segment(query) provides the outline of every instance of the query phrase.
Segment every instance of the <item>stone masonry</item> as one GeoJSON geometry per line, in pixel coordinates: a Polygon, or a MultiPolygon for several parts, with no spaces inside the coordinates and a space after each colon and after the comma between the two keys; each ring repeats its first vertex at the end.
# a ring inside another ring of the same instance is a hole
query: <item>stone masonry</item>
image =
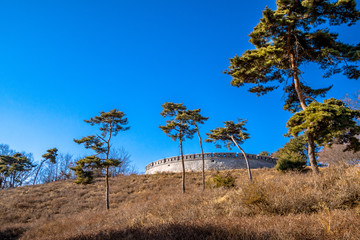
{"type": "MultiPolygon", "coordinates": [[[[205,165],[205,170],[222,170],[239,169],[246,168],[246,162],[242,153],[204,153],[205,165]]],[[[145,167],[145,174],[151,174],[163,172],[181,172],[182,170],[181,159],[180,155],[175,157],[171,157],[152,162],[145,167]]],[[[262,156],[251,154],[246,154],[249,161],[250,167],[251,169],[268,167],[266,168],[273,168],[276,164],[276,159],[271,157],[262,156]]],[[[184,156],[185,167],[186,171],[202,171],[202,159],[201,154],[189,154],[184,156]]]]}

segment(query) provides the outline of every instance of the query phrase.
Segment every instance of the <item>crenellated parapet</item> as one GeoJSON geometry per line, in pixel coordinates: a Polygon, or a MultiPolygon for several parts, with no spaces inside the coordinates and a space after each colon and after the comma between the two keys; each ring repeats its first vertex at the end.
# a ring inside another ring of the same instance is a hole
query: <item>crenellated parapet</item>
{"type": "MultiPolygon", "coordinates": [[[[208,170],[212,169],[219,170],[245,168],[245,162],[244,157],[242,153],[231,153],[227,152],[225,153],[204,153],[205,167],[208,170]]],[[[181,172],[181,158],[182,157],[178,156],[161,159],[148,164],[145,168],[145,173],[149,174],[159,172],[181,172]]],[[[265,156],[261,156],[253,154],[246,154],[247,157],[250,163],[250,168],[274,167],[276,164],[276,159],[271,157],[265,156]]],[[[202,158],[201,154],[188,154],[184,156],[185,167],[187,171],[200,171],[202,167],[202,158]]]]}

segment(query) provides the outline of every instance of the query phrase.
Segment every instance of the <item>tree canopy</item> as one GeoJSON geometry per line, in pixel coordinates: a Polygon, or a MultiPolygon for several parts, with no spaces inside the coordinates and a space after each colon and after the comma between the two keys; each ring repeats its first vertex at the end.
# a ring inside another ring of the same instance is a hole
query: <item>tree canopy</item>
{"type": "Polygon", "coordinates": [[[163,110],[160,114],[164,117],[170,117],[171,119],[166,121],[166,125],[160,126],[159,127],[167,136],[171,137],[174,141],[179,140],[183,141],[187,138],[192,138],[196,130],[189,124],[190,116],[186,112],[187,108],[181,103],[177,103],[167,102],[162,105],[163,110]]]}
{"type": "Polygon", "coordinates": [[[206,134],[208,138],[204,141],[207,142],[212,142],[214,143],[216,147],[221,147],[221,143],[225,145],[229,150],[237,144],[243,144],[245,140],[249,139],[250,135],[247,133],[247,129],[245,127],[247,120],[239,119],[238,118],[238,123],[234,123],[233,121],[225,121],[224,123],[224,127],[219,127],[213,130],[210,130],[211,133],[206,133],[206,134]]]}
{"type": "MultiPolygon", "coordinates": [[[[313,88],[308,82],[301,78],[301,67],[306,64],[313,63],[318,65],[324,72],[323,78],[327,78],[335,74],[342,73],[350,79],[358,79],[360,75],[359,65],[360,55],[360,43],[356,45],[347,44],[340,41],[337,33],[331,32],[329,27],[344,24],[350,26],[356,23],[360,18],[360,13],[356,8],[356,0],[340,0],[336,1],[324,0],[276,0],[276,11],[266,7],[258,24],[250,34],[250,42],[254,45],[255,49],[245,51],[241,56],[236,56],[230,60],[230,67],[224,72],[232,77],[231,85],[239,87],[250,85],[249,91],[258,95],[262,95],[274,90],[282,85],[286,97],[284,109],[294,112],[306,109],[308,104],[314,102],[317,97],[324,97],[332,86],[318,89],[313,88]]],[[[308,130],[308,155],[313,171],[318,174],[314,142],[316,137],[308,130]]]]}
{"type": "Polygon", "coordinates": [[[325,72],[323,77],[329,77],[334,74],[343,72],[349,78],[358,79],[360,75],[359,67],[356,63],[360,58],[360,44],[354,46],[339,41],[337,33],[330,32],[328,26],[344,24],[353,25],[360,19],[360,13],[356,9],[356,2],[352,0],[331,2],[326,0],[319,1],[313,0],[302,1],[298,0],[276,0],[277,9],[273,10],[267,7],[264,11],[259,23],[250,34],[250,41],[256,49],[247,51],[241,56],[236,56],[230,60],[230,68],[224,72],[232,76],[231,84],[238,87],[248,84],[254,84],[248,91],[261,95],[273,90],[280,86],[276,83],[283,83],[289,96],[288,100],[299,102],[298,98],[291,98],[298,86],[307,100],[325,93],[328,89],[314,90],[302,82],[299,86],[295,83],[286,84],[288,78],[297,78],[301,73],[299,67],[310,62],[318,64],[325,72]]]}
{"type": "Polygon", "coordinates": [[[222,146],[218,142],[222,143],[230,150],[235,145],[242,153],[246,162],[247,167],[250,181],[252,181],[252,176],[251,172],[250,165],[245,152],[239,145],[243,143],[246,140],[250,138],[250,136],[247,132],[247,130],[245,127],[247,120],[237,119],[239,123],[235,123],[232,121],[224,121],[224,127],[219,127],[213,130],[210,130],[211,133],[206,133],[208,138],[204,142],[213,142],[217,148],[222,146]]]}
{"type": "Polygon", "coordinates": [[[271,154],[267,151],[263,151],[258,154],[260,156],[270,156],[271,154]]]}
{"type": "Polygon", "coordinates": [[[22,153],[15,153],[11,155],[0,155],[0,188],[10,188],[20,186],[22,185],[24,180],[26,180],[30,171],[36,166],[32,162],[30,158],[26,156],[22,153]]]}
{"type": "Polygon", "coordinates": [[[302,133],[309,134],[316,136],[315,142],[320,146],[329,145],[335,143],[346,144],[345,150],[351,150],[360,151],[360,143],[358,136],[360,133],[360,126],[357,125],[356,119],[360,117],[360,112],[356,110],[353,110],[345,106],[344,102],[333,98],[326,100],[322,103],[316,102],[311,103],[306,109],[295,114],[288,120],[287,126],[291,135],[296,136],[302,133]]]}

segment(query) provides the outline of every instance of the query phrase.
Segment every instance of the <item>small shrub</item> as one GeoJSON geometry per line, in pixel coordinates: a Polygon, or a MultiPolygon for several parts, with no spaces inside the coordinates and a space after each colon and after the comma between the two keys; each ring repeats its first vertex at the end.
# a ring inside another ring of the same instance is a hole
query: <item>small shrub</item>
{"type": "Polygon", "coordinates": [[[229,173],[223,175],[219,173],[218,173],[208,181],[208,185],[209,185],[216,188],[222,187],[226,188],[230,188],[235,187],[235,178],[229,173]]]}
{"type": "Polygon", "coordinates": [[[248,214],[252,215],[267,212],[269,212],[268,208],[269,208],[268,198],[263,184],[254,182],[255,183],[249,183],[242,186],[242,193],[240,197],[241,203],[244,206],[249,210],[248,214]]]}
{"type": "Polygon", "coordinates": [[[277,161],[277,165],[274,167],[279,171],[297,170],[301,170],[306,166],[307,152],[307,137],[305,135],[293,138],[288,142],[281,148],[276,152],[276,155],[278,159],[277,161]]]}
{"type": "Polygon", "coordinates": [[[304,169],[306,165],[305,161],[299,160],[298,160],[280,159],[278,160],[277,161],[277,165],[276,163],[275,169],[282,172],[285,171],[293,171],[295,170],[300,171],[304,169]]]}

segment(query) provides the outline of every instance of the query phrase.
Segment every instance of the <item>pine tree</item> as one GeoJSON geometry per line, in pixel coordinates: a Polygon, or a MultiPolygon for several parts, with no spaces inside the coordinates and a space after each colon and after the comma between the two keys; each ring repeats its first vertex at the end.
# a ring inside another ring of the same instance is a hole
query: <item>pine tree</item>
{"type": "Polygon", "coordinates": [[[238,123],[234,123],[233,121],[226,121],[224,122],[225,126],[221,128],[222,127],[219,127],[213,130],[210,130],[211,133],[207,133],[205,134],[209,137],[204,141],[207,142],[212,142],[216,144],[215,146],[217,147],[221,147],[221,145],[217,144],[218,141],[223,142],[228,149],[231,150],[232,146],[236,146],[242,153],[245,159],[247,165],[248,173],[250,181],[252,181],[252,176],[251,172],[250,165],[245,152],[239,145],[243,143],[244,143],[244,141],[250,138],[250,136],[247,132],[247,129],[244,127],[247,121],[247,120],[238,119],[238,123]]]}
{"type": "Polygon", "coordinates": [[[200,109],[196,109],[194,110],[188,110],[182,113],[183,116],[180,118],[184,119],[188,119],[189,123],[189,124],[194,126],[196,131],[198,135],[201,150],[202,162],[202,174],[203,192],[205,189],[205,164],[203,148],[202,143],[202,139],[199,130],[199,124],[204,124],[205,121],[208,120],[208,117],[203,117],[200,113],[201,110],[200,109]]]}
{"type": "Polygon", "coordinates": [[[88,156],[77,161],[75,166],[71,168],[77,176],[76,183],[84,183],[82,184],[90,183],[93,177],[93,169],[105,169],[105,191],[106,209],[109,209],[109,167],[114,166],[118,166],[122,163],[117,159],[110,159],[111,141],[113,136],[114,138],[119,132],[128,130],[130,127],[123,127],[129,123],[123,112],[114,109],[108,112],[100,112],[100,116],[96,116],[84,121],[92,126],[99,125],[100,134],[87,136],[78,140],[74,139],[75,142],[79,144],[84,144],[86,149],[91,149],[95,151],[95,155],[88,156]]]}
{"type": "Polygon", "coordinates": [[[267,151],[263,151],[258,154],[260,156],[270,156],[270,153],[267,151]]]}
{"type": "Polygon", "coordinates": [[[360,116],[360,111],[351,109],[345,106],[345,102],[332,98],[327,100],[322,103],[316,102],[310,103],[306,109],[295,114],[291,117],[287,123],[287,127],[289,128],[289,134],[296,136],[304,132],[307,135],[311,135],[316,136],[316,143],[320,146],[331,145],[334,143],[343,144],[346,146],[344,151],[360,151],[360,142],[358,137],[360,133],[360,126],[358,126],[356,121],[360,116]]]}
{"type": "MultiPolygon", "coordinates": [[[[230,60],[230,66],[225,73],[232,76],[231,85],[239,87],[248,84],[254,85],[248,90],[261,96],[279,87],[280,84],[284,84],[284,91],[287,96],[284,108],[294,113],[300,109],[305,110],[310,102],[314,102],[317,96],[324,97],[331,86],[320,89],[314,89],[306,84],[301,78],[301,67],[309,63],[318,64],[323,71],[326,78],[338,73],[342,73],[350,79],[358,79],[360,75],[358,64],[360,57],[360,44],[354,45],[346,44],[338,40],[338,34],[331,32],[328,27],[344,24],[351,25],[355,24],[360,18],[360,12],[356,10],[356,0],[339,0],[334,2],[327,0],[276,0],[277,9],[273,10],[267,7],[265,9],[259,23],[250,34],[250,41],[256,49],[247,51],[241,56],[236,56],[230,60]],[[287,84],[287,79],[292,79],[291,83],[287,84]]],[[[307,131],[308,145],[308,156],[314,173],[318,173],[318,169],[315,154],[315,136],[311,131],[307,131]]]]}
{"type": "Polygon", "coordinates": [[[277,163],[275,167],[275,169],[279,171],[298,170],[302,170],[306,165],[307,153],[306,155],[307,149],[307,140],[306,135],[302,135],[297,137],[292,138],[281,148],[276,151],[275,155],[277,159],[277,163]]]}
{"type": "Polygon", "coordinates": [[[56,162],[56,158],[58,154],[57,155],[58,150],[57,148],[47,149],[47,153],[42,155],[43,159],[40,164],[34,178],[33,185],[35,185],[38,174],[44,162],[48,160],[53,164],[57,163],[56,162]]]}
{"type": "Polygon", "coordinates": [[[23,185],[22,184],[23,180],[28,178],[23,176],[24,173],[29,172],[36,166],[32,164],[32,163],[30,158],[21,153],[15,153],[11,155],[0,155],[0,188],[10,188],[23,185]]]}
{"type": "Polygon", "coordinates": [[[168,136],[171,137],[173,141],[179,140],[180,146],[180,151],[182,167],[182,192],[185,193],[185,166],[183,152],[183,141],[187,138],[191,139],[196,131],[196,129],[193,129],[189,123],[189,117],[185,114],[186,108],[182,103],[177,103],[167,102],[162,105],[163,110],[160,114],[164,117],[171,117],[171,119],[166,121],[166,125],[162,126],[160,124],[159,128],[168,136]]]}

